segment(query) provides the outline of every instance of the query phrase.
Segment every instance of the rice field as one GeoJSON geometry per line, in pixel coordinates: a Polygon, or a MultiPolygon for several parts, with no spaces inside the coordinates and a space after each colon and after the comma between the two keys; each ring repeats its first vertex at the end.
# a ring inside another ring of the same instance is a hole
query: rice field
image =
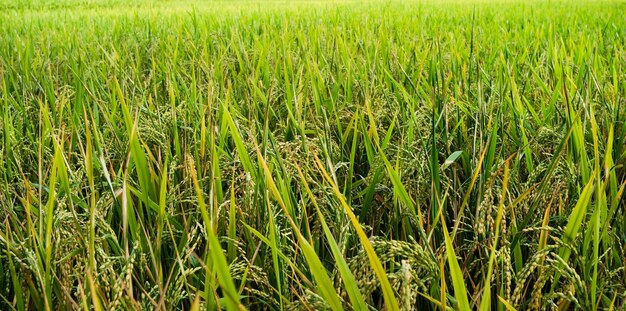
{"type": "Polygon", "coordinates": [[[517,310],[625,310],[626,297],[626,2],[620,1],[443,1],[329,1],[0,0],[0,310],[517,310]]]}

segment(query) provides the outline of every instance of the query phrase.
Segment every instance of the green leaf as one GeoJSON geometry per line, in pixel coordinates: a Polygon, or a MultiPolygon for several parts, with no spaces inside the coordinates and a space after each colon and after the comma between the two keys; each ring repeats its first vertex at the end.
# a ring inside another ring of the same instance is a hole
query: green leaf
{"type": "Polygon", "coordinates": [[[447,168],[449,166],[455,162],[463,153],[463,151],[455,151],[445,160],[442,166],[443,169],[447,168]]]}
{"type": "Polygon", "coordinates": [[[468,293],[464,282],[464,278],[463,273],[460,267],[455,253],[453,244],[448,232],[443,215],[441,212],[441,221],[444,234],[447,258],[453,285],[455,296],[457,303],[458,310],[463,311],[469,311],[471,310],[469,302],[467,297],[468,293]]]}

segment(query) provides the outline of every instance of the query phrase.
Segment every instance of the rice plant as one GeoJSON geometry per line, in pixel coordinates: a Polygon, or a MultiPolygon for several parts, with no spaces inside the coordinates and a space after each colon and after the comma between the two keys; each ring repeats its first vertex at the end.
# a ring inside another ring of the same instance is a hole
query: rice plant
{"type": "Polygon", "coordinates": [[[397,1],[286,1],[42,0],[0,1],[0,309],[5,310],[485,310],[623,310],[626,306],[626,37],[625,3],[621,1],[397,1]]]}

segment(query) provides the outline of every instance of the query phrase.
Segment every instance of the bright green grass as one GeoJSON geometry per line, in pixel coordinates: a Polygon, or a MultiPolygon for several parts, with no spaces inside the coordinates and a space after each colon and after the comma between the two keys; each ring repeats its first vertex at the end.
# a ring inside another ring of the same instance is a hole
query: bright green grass
{"type": "Polygon", "coordinates": [[[622,2],[411,2],[303,1],[241,2],[77,0],[0,0],[0,310],[95,309],[265,309],[510,310],[543,309],[622,310],[626,307],[626,168],[626,5],[622,2]]]}

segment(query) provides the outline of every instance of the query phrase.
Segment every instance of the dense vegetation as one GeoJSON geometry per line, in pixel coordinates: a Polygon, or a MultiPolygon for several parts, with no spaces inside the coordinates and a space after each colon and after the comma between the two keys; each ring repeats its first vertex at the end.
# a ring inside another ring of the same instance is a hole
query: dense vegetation
{"type": "Polygon", "coordinates": [[[451,2],[440,4],[432,2],[253,2],[83,1],[0,1],[0,310],[95,309],[292,309],[483,310],[544,309],[619,310],[626,307],[626,147],[626,4],[618,2],[451,2]]]}

